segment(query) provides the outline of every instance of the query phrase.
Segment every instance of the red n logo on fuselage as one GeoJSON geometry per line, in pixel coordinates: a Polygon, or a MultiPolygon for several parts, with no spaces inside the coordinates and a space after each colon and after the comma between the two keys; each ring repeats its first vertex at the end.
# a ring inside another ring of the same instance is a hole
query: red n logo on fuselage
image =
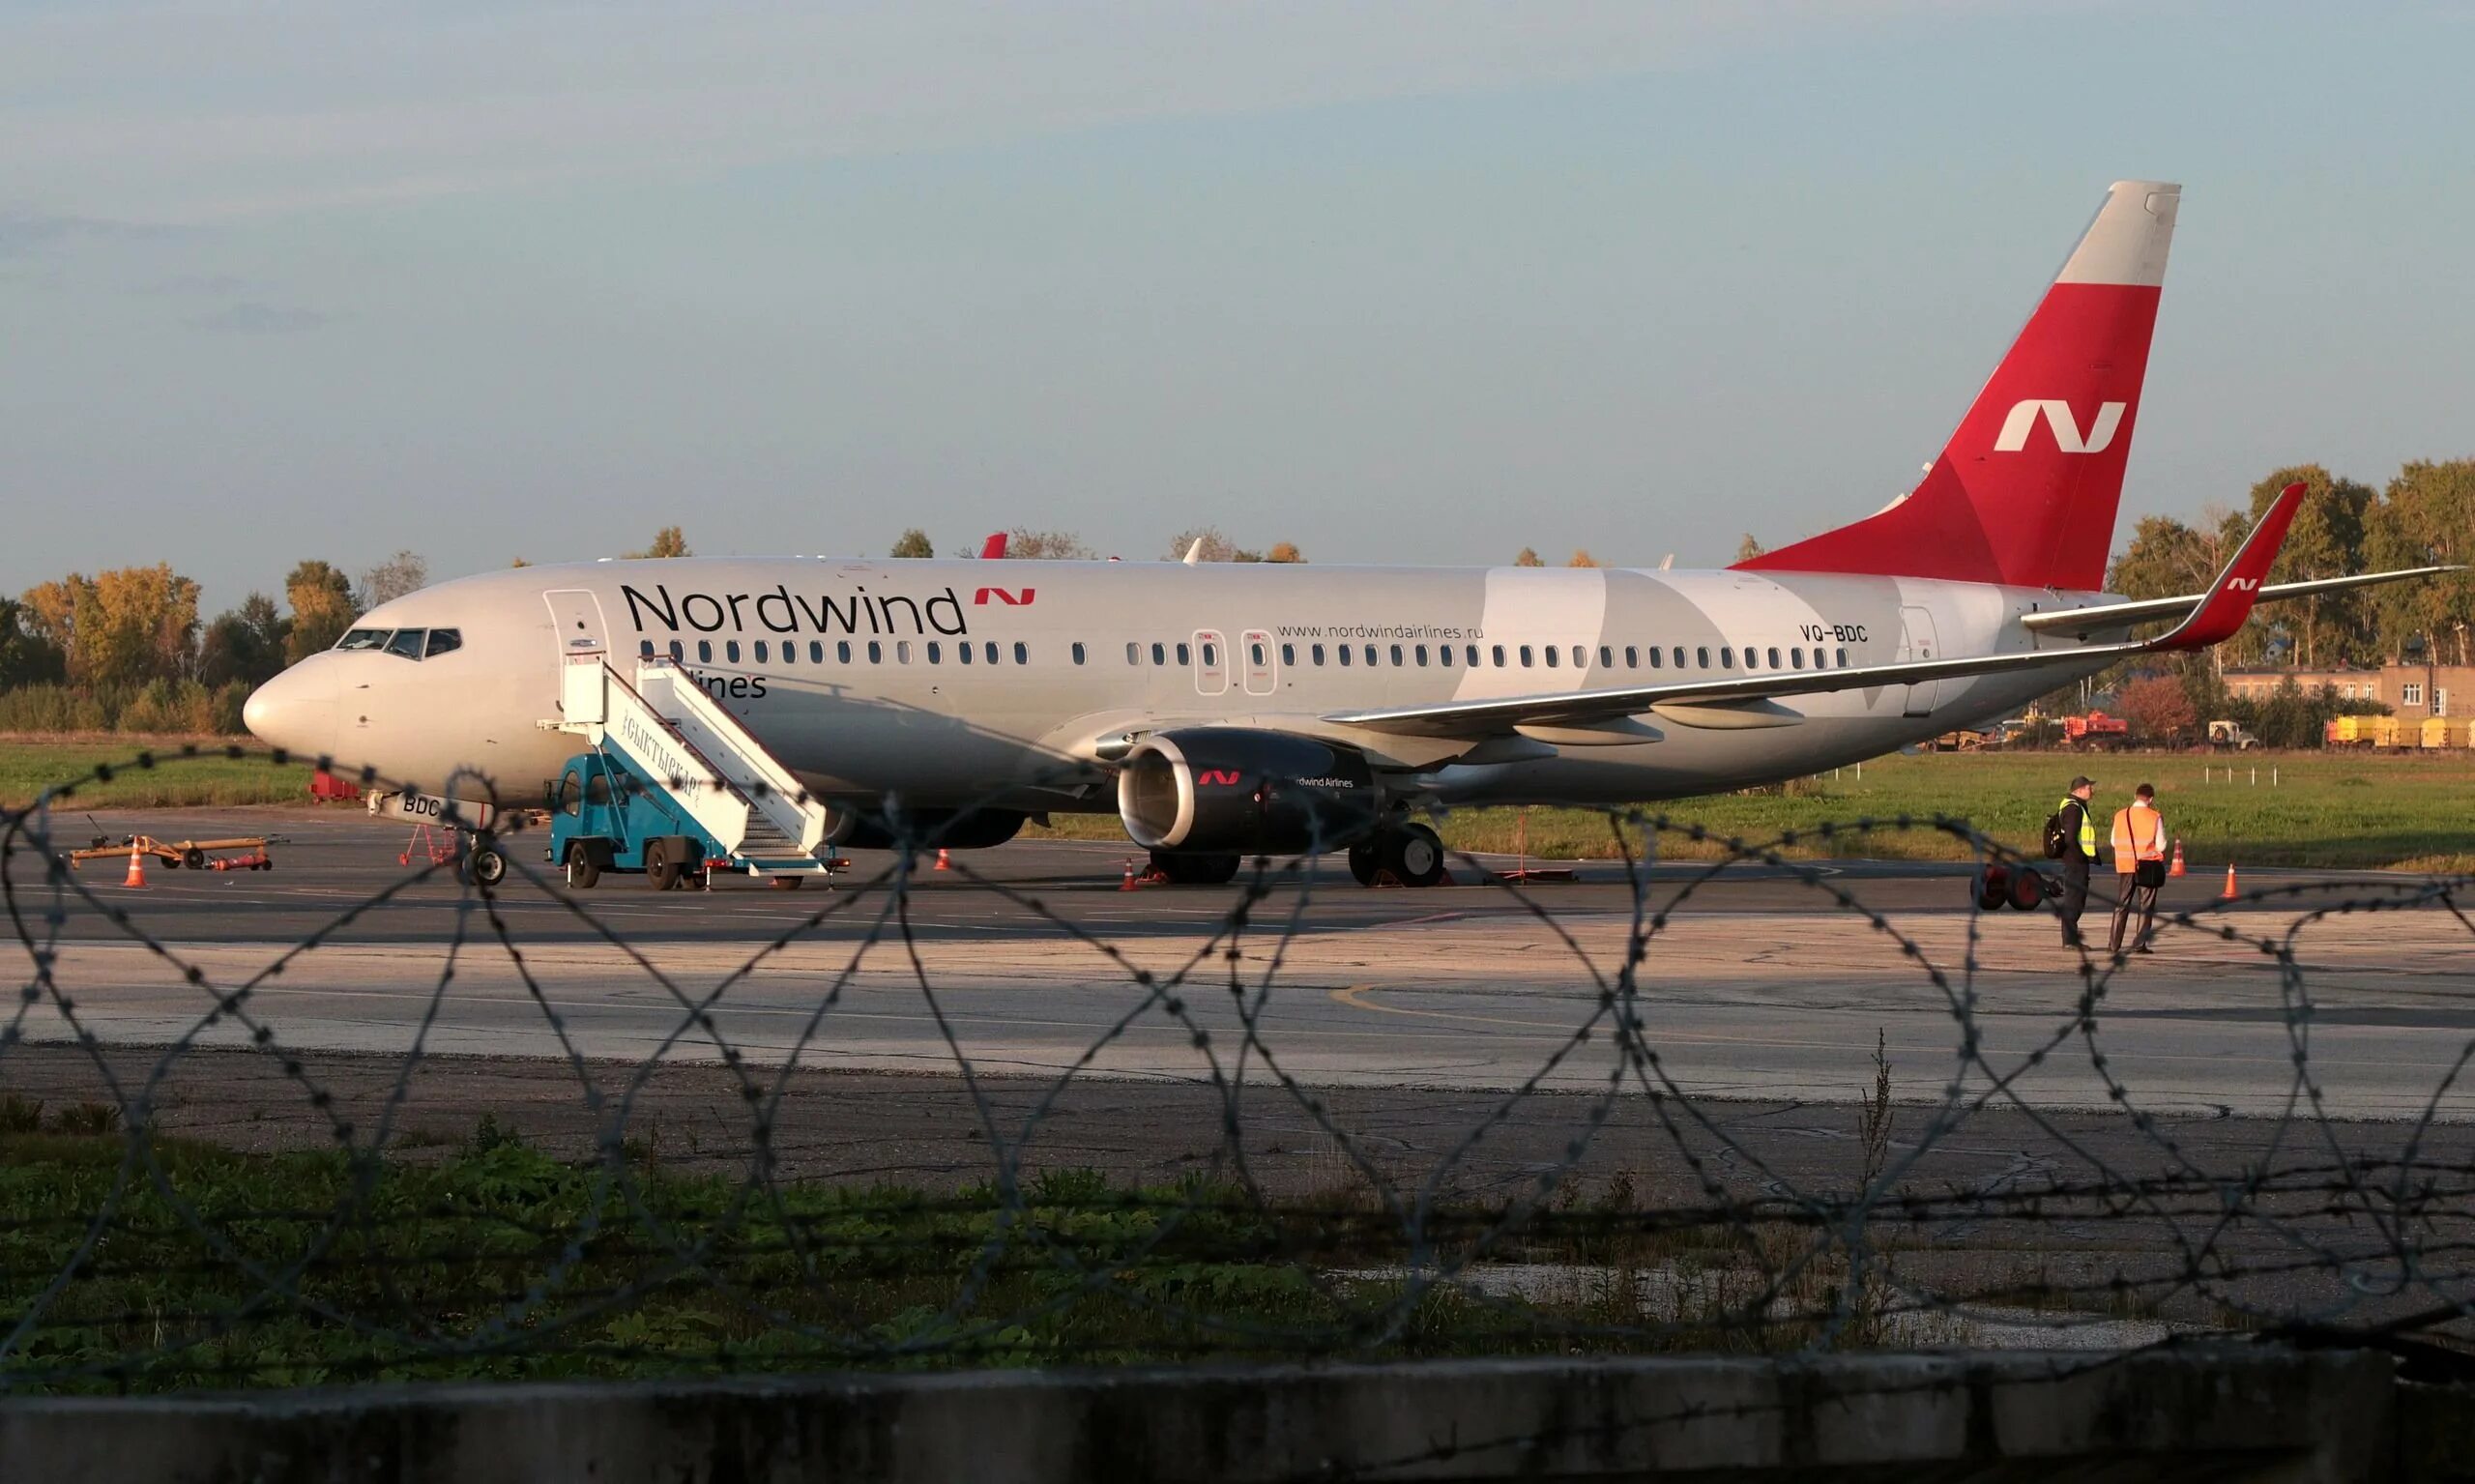
{"type": "Polygon", "coordinates": [[[986,606],[993,598],[1004,605],[1012,606],[1030,605],[1034,600],[1035,590],[1028,587],[1018,593],[1002,588],[984,587],[975,590],[975,605],[986,606]]]}
{"type": "Polygon", "coordinates": [[[1242,780],[1242,774],[1237,771],[1217,770],[1208,770],[1197,772],[1197,783],[1203,786],[1238,786],[1242,780]]]}

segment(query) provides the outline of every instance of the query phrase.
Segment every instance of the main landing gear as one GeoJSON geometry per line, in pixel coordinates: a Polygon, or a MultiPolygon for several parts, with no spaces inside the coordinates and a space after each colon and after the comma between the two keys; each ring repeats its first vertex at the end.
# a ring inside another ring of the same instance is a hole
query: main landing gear
{"type": "Polygon", "coordinates": [[[1373,837],[1351,848],[1347,856],[1352,876],[1362,886],[1374,887],[1385,876],[1403,887],[1429,887],[1441,882],[1445,873],[1445,852],[1436,831],[1422,823],[1405,822],[1383,827],[1373,837]]]}

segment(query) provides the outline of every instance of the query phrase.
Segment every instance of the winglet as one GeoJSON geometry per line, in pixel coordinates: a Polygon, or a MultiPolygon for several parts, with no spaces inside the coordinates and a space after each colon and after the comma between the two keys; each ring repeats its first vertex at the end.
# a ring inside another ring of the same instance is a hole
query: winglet
{"type": "Polygon", "coordinates": [[[2299,481],[2284,488],[2251,532],[2196,609],[2178,626],[2147,645],[2151,650],[2193,651],[2208,648],[2232,636],[2248,620],[2307,489],[2299,481]]]}

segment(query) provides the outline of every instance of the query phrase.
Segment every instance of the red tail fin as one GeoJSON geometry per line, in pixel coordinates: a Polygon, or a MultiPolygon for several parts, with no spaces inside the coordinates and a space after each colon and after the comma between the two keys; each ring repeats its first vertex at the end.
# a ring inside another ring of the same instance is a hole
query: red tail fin
{"type": "Polygon", "coordinates": [[[1920,484],[1901,501],[1869,518],[1738,564],[1742,569],[1843,571],[2079,590],[2102,589],[2180,190],[2171,183],[2118,182],[2055,280],[1920,484]]]}

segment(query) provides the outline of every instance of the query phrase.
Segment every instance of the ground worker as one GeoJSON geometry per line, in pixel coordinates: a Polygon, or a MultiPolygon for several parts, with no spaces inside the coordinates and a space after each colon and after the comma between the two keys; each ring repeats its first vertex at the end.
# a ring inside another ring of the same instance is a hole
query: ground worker
{"type": "Polygon", "coordinates": [[[2061,839],[2061,886],[2056,910],[2061,921],[2063,946],[2076,949],[2082,943],[2079,925],[2085,905],[2092,863],[2097,856],[2097,838],[2088,810],[2095,783],[2083,774],[2073,779],[2056,814],[2061,839]]]}
{"type": "Polygon", "coordinates": [[[2162,816],[2155,806],[2153,786],[2144,782],[2137,786],[2132,803],[2114,815],[2111,829],[2111,844],[2117,876],[2118,895],[2112,917],[2110,953],[2121,954],[2126,925],[2137,904],[2140,921],[2132,951],[2144,954],[2152,951],[2149,944],[2158,893],[2166,879],[2168,843],[2162,816]]]}

